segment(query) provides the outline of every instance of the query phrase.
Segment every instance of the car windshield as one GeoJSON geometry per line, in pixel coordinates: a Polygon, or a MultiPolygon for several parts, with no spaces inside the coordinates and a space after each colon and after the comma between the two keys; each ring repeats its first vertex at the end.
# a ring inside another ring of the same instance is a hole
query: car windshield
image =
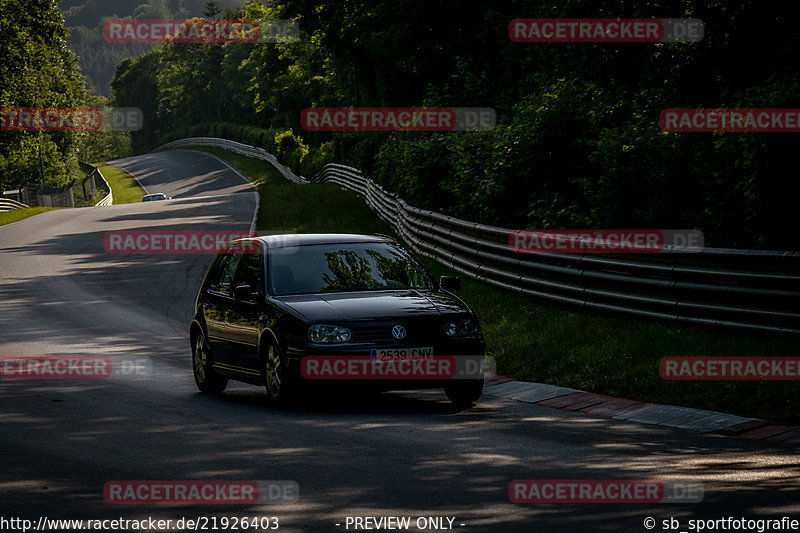
{"type": "Polygon", "coordinates": [[[349,243],[345,244],[325,244],[271,249],[269,257],[269,276],[270,292],[274,295],[405,289],[433,289],[432,281],[421,265],[403,249],[388,243],[349,243]]]}

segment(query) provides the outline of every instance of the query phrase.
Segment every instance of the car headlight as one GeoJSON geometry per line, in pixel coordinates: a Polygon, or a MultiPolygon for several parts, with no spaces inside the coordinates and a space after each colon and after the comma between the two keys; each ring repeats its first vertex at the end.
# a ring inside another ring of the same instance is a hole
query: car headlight
{"type": "Polygon", "coordinates": [[[320,343],[324,344],[329,343],[342,343],[347,342],[351,339],[351,334],[350,330],[344,327],[329,325],[320,324],[316,325],[313,325],[309,328],[308,335],[309,340],[314,343],[320,343]]]}
{"type": "Polygon", "coordinates": [[[478,324],[473,318],[464,318],[462,319],[456,319],[448,321],[443,324],[442,331],[445,336],[456,338],[476,336],[480,331],[478,324]]]}

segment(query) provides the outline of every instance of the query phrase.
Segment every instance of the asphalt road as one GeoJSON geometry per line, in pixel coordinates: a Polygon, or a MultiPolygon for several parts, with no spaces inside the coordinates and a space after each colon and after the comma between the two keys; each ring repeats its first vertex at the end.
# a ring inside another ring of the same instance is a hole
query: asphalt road
{"type": "Polygon", "coordinates": [[[109,254],[102,246],[105,231],[153,228],[249,230],[256,202],[252,187],[213,157],[191,152],[167,152],[122,160],[116,163],[136,175],[150,192],[163,192],[175,199],[151,203],[52,211],[0,227],[0,355],[105,355],[117,360],[142,362],[150,376],[115,376],[100,380],[0,380],[0,530],[19,531],[1,519],[76,519],[216,517],[278,517],[281,531],[346,531],[347,517],[411,516],[412,532],[418,517],[450,517],[458,531],[608,531],[643,532],[645,517],[656,518],[655,532],[665,530],[662,521],[674,517],[687,532],[688,519],[734,517],[760,519],[800,518],[797,447],[696,434],[680,430],[604,419],[487,396],[472,410],[455,412],[440,391],[389,393],[367,399],[335,393],[291,407],[270,407],[261,388],[233,384],[222,397],[199,395],[192,379],[187,329],[197,288],[211,255],[109,254]],[[650,479],[701,482],[706,490],[702,503],[644,504],[511,503],[508,486],[514,479],[650,479]],[[293,480],[299,485],[299,499],[295,503],[118,505],[105,502],[102,489],[109,480],[293,480]]]}

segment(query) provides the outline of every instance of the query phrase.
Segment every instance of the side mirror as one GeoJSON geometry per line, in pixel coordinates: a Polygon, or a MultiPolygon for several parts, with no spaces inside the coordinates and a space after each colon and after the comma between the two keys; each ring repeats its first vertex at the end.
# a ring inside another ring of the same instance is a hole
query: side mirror
{"type": "Polygon", "coordinates": [[[461,288],[461,283],[460,278],[452,276],[440,276],[440,286],[442,290],[449,291],[453,291],[457,290],[461,288]]]}
{"type": "Polygon", "coordinates": [[[234,288],[233,295],[234,299],[238,301],[253,301],[253,294],[250,285],[240,285],[234,288]]]}

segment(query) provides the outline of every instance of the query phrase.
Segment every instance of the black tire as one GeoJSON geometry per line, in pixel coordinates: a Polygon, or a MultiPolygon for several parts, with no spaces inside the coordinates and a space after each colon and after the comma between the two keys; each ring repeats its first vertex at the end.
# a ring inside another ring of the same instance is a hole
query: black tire
{"type": "Polygon", "coordinates": [[[462,380],[456,380],[444,387],[445,394],[454,406],[459,409],[465,409],[471,407],[481,398],[484,385],[484,377],[478,379],[462,380]]]}
{"type": "Polygon", "coordinates": [[[220,375],[212,368],[211,363],[210,350],[203,333],[199,332],[192,347],[192,351],[193,373],[196,385],[201,392],[211,394],[220,394],[226,389],[228,382],[227,377],[220,375]]]}
{"type": "Polygon", "coordinates": [[[263,362],[264,384],[269,401],[275,403],[282,403],[294,399],[294,394],[297,384],[291,377],[280,355],[280,351],[274,343],[270,343],[264,350],[263,362]]]}

